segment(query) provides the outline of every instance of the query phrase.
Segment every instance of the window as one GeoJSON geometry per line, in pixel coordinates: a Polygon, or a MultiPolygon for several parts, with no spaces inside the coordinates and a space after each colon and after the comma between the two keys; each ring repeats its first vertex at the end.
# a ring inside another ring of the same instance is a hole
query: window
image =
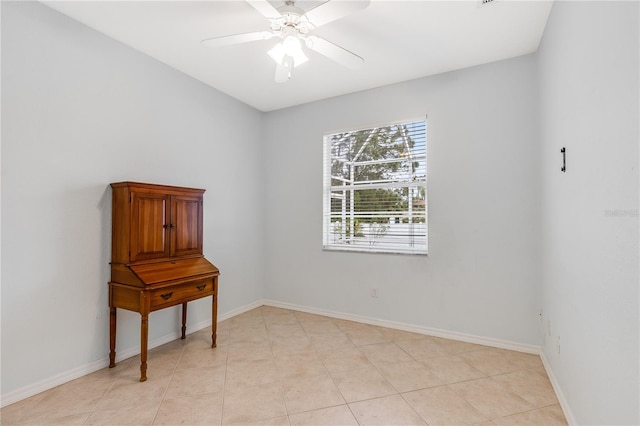
{"type": "Polygon", "coordinates": [[[427,254],[426,139],[426,120],[393,124],[367,129],[332,134],[324,136],[323,245],[324,249],[335,250],[419,254],[427,254]]]}

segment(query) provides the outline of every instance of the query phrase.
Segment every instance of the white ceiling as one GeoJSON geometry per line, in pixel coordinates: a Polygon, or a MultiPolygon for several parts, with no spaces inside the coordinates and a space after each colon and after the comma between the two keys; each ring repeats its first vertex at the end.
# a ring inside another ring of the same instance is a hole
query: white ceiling
{"type": "MultiPolygon", "coordinates": [[[[266,52],[277,43],[276,39],[213,49],[203,47],[199,42],[205,38],[270,29],[268,21],[244,0],[229,1],[46,1],[46,5],[262,111],[268,111],[435,74],[535,52],[538,48],[551,7],[552,1],[496,0],[482,7],[480,1],[423,1],[373,0],[367,8],[316,29],[314,33],[365,58],[364,66],[357,71],[350,70],[312,51],[306,51],[310,61],[293,70],[292,79],[284,84],[274,82],[275,64],[266,52]]],[[[300,0],[295,4],[307,11],[323,2],[313,0],[300,0]]],[[[276,7],[283,5],[283,1],[269,1],[276,7]]]]}

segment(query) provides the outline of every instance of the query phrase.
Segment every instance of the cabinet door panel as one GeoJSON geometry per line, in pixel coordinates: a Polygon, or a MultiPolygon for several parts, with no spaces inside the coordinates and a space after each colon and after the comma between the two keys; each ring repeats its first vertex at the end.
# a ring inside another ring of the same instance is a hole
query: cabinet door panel
{"type": "Polygon", "coordinates": [[[172,222],[172,232],[171,236],[172,244],[172,256],[181,256],[193,254],[202,254],[202,201],[201,197],[193,196],[172,196],[172,210],[171,214],[172,222]]]}
{"type": "Polygon", "coordinates": [[[164,257],[169,256],[169,242],[167,236],[168,229],[169,205],[169,196],[164,194],[138,193],[132,193],[131,202],[132,202],[131,253],[130,260],[134,261],[164,257]]]}

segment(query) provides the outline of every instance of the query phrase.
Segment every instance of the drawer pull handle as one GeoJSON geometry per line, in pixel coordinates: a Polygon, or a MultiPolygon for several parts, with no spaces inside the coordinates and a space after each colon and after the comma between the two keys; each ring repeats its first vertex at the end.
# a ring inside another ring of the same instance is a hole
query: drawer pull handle
{"type": "Polygon", "coordinates": [[[169,293],[161,294],[161,296],[164,300],[168,300],[173,294],[173,292],[171,292],[169,293]]]}
{"type": "Polygon", "coordinates": [[[196,286],[196,287],[199,291],[203,291],[205,289],[206,285],[207,284],[204,284],[200,285],[196,286]]]}

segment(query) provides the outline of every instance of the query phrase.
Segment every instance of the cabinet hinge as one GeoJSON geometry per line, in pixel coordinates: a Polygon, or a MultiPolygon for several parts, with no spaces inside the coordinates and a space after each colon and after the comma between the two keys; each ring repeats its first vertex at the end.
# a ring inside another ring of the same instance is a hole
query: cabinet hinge
{"type": "Polygon", "coordinates": [[[132,200],[132,194],[130,194],[130,200],[129,200],[131,204],[132,200]]]}

